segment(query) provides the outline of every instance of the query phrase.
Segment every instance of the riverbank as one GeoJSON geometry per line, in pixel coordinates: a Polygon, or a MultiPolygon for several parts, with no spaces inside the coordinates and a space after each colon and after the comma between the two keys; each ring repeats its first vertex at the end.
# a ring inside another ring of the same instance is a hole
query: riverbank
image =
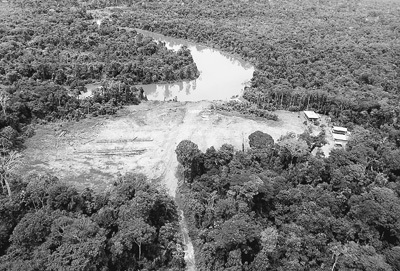
{"type": "MultiPolygon", "coordinates": [[[[149,84],[143,84],[137,85],[143,88],[149,100],[157,100],[161,101],[174,99],[176,97],[178,101],[222,100],[226,101],[234,95],[242,95],[245,86],[248,86],[254,72],[253,65],[239,58],[222,51],[186,40],[170,37],[155,33],[127,26],[126,23],[118,21],[119,12],[112,9],[130,12],[129,7],[115,7],[93,10],[87,10],[92,16],[101,29],[103,21],[116,21],[120,23],[117,27],[129,31],[134,31],[164,44],[166,48],[178,52],[182,47],[189,49],[199,75],[195,80],[183,80],[179,82],[168,82],[164,83],[160,82],[149,84]]],[[[191,76],[191,71],[187,70],[187,77],[191,76]]]]}
{"type": "Polygon", "coordinates": [[[168,100],[176,97],[180,101],[222,100],[226,101],[234,95],[242,95],[245,86],[248,86],[254,71],[254,67],[249,63],[239,58],[230,56],[219,50],[184,40],[165,36],[161,34],[135,29],[140,33],[155,40],[163,43],[169,49],[177,51],[183,46],[189,49],[199,71],[200,75],[197,79],[189,81],[184,81],[175,83],[163,84],[140,85],[144,89],[146,94],[150,100],[168,100]]]}

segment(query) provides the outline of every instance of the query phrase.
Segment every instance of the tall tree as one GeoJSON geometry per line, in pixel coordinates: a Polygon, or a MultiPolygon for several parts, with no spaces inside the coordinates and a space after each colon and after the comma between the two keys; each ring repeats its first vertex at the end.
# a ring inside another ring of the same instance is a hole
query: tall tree
{"type": "Polygon", "coordinates": [[[12,190],[11,192],[10,182],[9,182],[13,173],[21,163],[20,157],[21,157],[20,153],[16,151],[11,151],[8,155],[0,157],[0,175],[2,187],[3,189],[3,185],[5,185],[7,190],[8,195],[11,201],[12,195],[12,190]]]}

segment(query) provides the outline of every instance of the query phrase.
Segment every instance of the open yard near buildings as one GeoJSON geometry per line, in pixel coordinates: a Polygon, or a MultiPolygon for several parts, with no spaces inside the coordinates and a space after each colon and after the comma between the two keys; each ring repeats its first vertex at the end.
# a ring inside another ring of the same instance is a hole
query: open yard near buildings
{"type": "Polygon", "coordinates": [[[159,179],[173,196],[178,183],[175,176],[175,170],[178,164],[175,152],[176,146],[181,140],[188,139],[197,144],[202,152],[212,146],[218,148],[225,143],[233,144],[236,149],[241,149],[243,140],[247,149],[249,135],[254,131],[259,130],[269,134],[276,140],[281,136],[289,132],[302,133],[306,127],[303,123],[305,119],[302,113],[298,112],[277,111],[280,121],[270,121],[262,119],[249,118],[229,113],[220,113],[210,109],[212,102],[181,103],[177,102],[146,102],[136,106],[129,106],[119,111],[117,115],[109,117],[94,117],[75,122],[52,123],[37,127],[36,134],[26,142],[27,149],[23,152],[25,162],[24,173],[35,172],[43,173],[49,172],[81,187],[90,187],[96,190],[103,190],[113,182],[119,173],[132,172],[143,173],[151,179],[159,179]]]}

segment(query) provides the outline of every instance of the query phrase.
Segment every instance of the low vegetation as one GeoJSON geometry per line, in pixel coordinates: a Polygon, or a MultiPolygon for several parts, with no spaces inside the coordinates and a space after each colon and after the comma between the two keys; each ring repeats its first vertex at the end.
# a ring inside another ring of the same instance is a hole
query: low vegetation
{"type": "Polygon", "coordinates": [[[267,110],[260,108],[254,104],[253,104],[246,102],[229,101],[221,104],[219,104],[212,106],[212,109],[219,110],[217,111],[234,112],[238,112],[244,115],[249,116],[254,116],[264,118],[270,120],[278,120],[278,116],[276,114],[272,113],[271,114],[271,110],[267,110]]]}

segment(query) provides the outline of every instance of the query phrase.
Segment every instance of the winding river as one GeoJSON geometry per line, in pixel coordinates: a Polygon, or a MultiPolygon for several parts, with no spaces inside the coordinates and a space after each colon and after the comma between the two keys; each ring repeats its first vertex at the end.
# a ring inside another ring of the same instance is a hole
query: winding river
{"type": "Polygon", "coordinates": [[[172,99],[176,96],[179,101],[226,100],[235,95],[241,95],[245,86],[248,85],[254,71],[254,67],[250,64],[238,58],[233,57],[218,50],[184,40],[172,38],[151,32],[142,30],[136,30],[137,32],[150,37],[157,41],[164,42],[167,48],[177,51],[183,46],[188,47],[201,75],[195,80],[175,83],[159,84],[140,85],[144,90],[149,100],[168,100],[172,99]]]}

